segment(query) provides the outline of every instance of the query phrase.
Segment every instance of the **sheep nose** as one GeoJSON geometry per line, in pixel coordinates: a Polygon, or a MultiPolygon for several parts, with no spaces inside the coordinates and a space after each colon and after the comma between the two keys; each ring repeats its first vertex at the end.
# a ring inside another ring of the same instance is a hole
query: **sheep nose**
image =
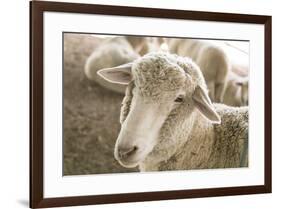
{"type": "Polygon", "coordinates": [[[136,146],[132,146],[134,147],[119,147],[118,150],[118,154],[120,159],[123,159],[128,157],[134,154],[135,154],[138,149],[138,147],[136,146]]]}

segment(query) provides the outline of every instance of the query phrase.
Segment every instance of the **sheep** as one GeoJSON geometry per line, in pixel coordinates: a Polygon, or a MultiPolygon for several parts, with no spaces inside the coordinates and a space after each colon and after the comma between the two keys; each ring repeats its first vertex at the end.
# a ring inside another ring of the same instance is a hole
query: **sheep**
{"type": "Polygon", "coordinates": [[[227,84],[225,92],[222,103],[231,106],[247,106],[248,104],[248,77],[242,77],[233,72],[231,72],[227,81],[227,84]]]}
{"type": "MultiPolygon", "coordinates": [[[[102,68],[106,68],[118,66],[132,61],[136,59],[140,56],[134,49],[138,45],[135,40],[134,48],[126,37],[113,37],[115,38],[106,39],[90,56],[86,61],[84,71],[87,78],[94,81],[103,87],[112,91],[119,93],[124,94],[125,90],[126,89],[124,85],[112,84],[105,81],[98,76],[97,75],[97,71],[102,68]]],[[[132,43],[134,41],[130,39],[132,43]]]]}
{"type": "Polygon", "coordinates": [[[132,62],[120,67],[103,69],[98,71],[98,75],[110,82],[123,84],[127,86],[126,93],[122,103],[120,117],[121,129],[115,144],[114,155],[117,161],[124,167],[138,167],[141,172],[148,171],[181,170],[198,169],[225,168],[248,167],[248,107],[231,107],[221,104],[213,104],[208,96],[206,82],[198,66],[189,58],[162,52],[148,54],[132,62]]]}
{"type": "Polygon", "coordinates": [[[160,47],[160,42],[159,44],[158,38],[152,37],[145,37],[131,36],[127,36],[126,38],[130,43],[134,49],[138,54],[142,56],[149,52],[158,51],[160,47]]]}
{"type": "Polygon", "coordinates": [[[171,53],[175,53],[182,56],[188,56],[196,62],[199,66],[202,71],[208,87],[209,91],[209,95],[212,101],[216,102],[221,103],[223,99],[225,91],[228,74],[230,70],[230,63],[228,58],[224,51],[219,47],[204,41],[197,40],[193,39],[171,39],[168,41],[169,49],[171,53]]]}
{"type": "Polygon", "coordinates": [[[125,36],[121,37],[116,37],[105,40],[98,49],[95,50],[87,60],[85,66],[85,74],[87,78],[96,82],[102,86],[114,92],[125,94],[125,87],[122,85],[113,84],[105,82],[97,76],[97,70],[104,68],[113,67],[132,61],[145,54],[154,51],[158,51],[160,47],[160,39],[152,37],[125,36]]]}

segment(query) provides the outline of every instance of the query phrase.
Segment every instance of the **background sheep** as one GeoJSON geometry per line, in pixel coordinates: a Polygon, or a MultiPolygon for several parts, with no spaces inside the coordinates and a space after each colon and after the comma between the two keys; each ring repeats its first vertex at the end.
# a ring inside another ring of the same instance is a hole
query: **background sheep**
{"type": "Polygon", "coordinates": [[[120,37],[116,37],[114,38],[106,39],[91,55],[87,60],[85,66],[85,74],[87,78],[94,81],[100,85],[115,92],[124,93],[125,89],[124,85],[113,85],[110,83],[104,81],[104,80],[97,76],[97,71],[103,68],[114,67],[125,63],[130,62],[138,58],[139,54],[133,49],[136,48],[143,42],[143,39],[132,38],[120,37]],[[129,43],[128,38],[130,41],[129,43]]]}
{"type": "MultiPolygon", "coordinates": [[[[125,37],[111,38],[103,43],[101,47],[92,54],[86,63],[86,74],[90,79],[95,81],[106,88],[119,93],[125,94],[125,87],[122,85],[112,85],[111,83],[105,82],[98,77],[96,75],[97,70],[101,68],[112,67],[131,61],[135,60],[139,55],[143,55],[149,52],[156,51],[164,51],[161,44],[169,42],[171,51],[178,51],[181,53],[188,52],[189,56],[198,60],[197,55],[204,56],[200,60],[204,65],[203,61],[212,63],[216,61],[215,55],[222,53],[221,51],[217,52],[217,47],[214,48],[216,52],[212,53],[214,55],[211,61],[210,50],[210,44],[207,44],[210,53],[208,53],[206,49],[201,48],[206,47],[206,43],[201,41],[183,39],[174,39],[170,41],[167,39],[152,37],[147,37],[127,36],[125,37]],[[202,50],[207,53],[199,53],[200,50],[202,50]],[[180,47],[178,46],[184,42],[184,44],[180,47]]],[[[241,78],[246,76],[248,72],[247,67],[231,63],[231,69],[230,74],[225,82],[225,93],[223,94],[220,102],[232,106],[244,106],[248,104],[248,78],[241,78]]],[[[213,73],[215,72],[212,67],[214,65],[209,65],[208,71],[205,70],[205,76],[214,78],[213,73]]],[[[211,88],[215,87],[214,82],[209,81],[207,85],[211,88]]],[[[211,89],[210,94],[211,98],[214,97],[214,91],[211,89]]],[[[225,76],[221,74],[214,79],[219,79],[225,76]]]]}
{"type": "Polygon", "coordinates": [[[247,106],[248,104],[248,77],[243,77],[239,76],[233,72],[231,72],[227,81],[226,91],[225,92],[222,103],[223,103],[230,106],[247,106]]]}
{"type": "Polygon", "coordinates": [[[209,168],[244,167],[248,165],[247,155],[248,151],[248,108],[233,108],[222,105],[213,105],[208,97],[206,85],[202,74],[198,66],[189,59],[165,53],[153,53],[121,67],[104,69],[98,72],[100,76],[113,83],[120,83],[128,85],[121,112],[121,120],[122,126],[115,147],[115,156],[121,165],[128,167],[139,166],[140,171],[169,170],[209,168]]]}
{"type": "Polygon", "coordinates": [[[126,38],[130,43],[134,49],[138,54],[142,56],[150,52],[154,52],[160,50],[160,45],[165,41],[161,38],[151,37],[145,37],[131,36],[127,36],[126,38]]]}
{"type": "Polygon", "coordinates": [[[150,37],[125,36],[123,37],[116,37],[107,39],[103,42],[99,48],[94,51],[88,59],[85,65],[85,73],[88,79],[92,80],[104,87],[115,92],[125,94],[125,87],[122,85],[112,85],[111,83],[105,82],[97,76],[97,72],[99,69],[113,67],[132,61],[136,59],[141,55],[143,55],[149,52],[155,51],[159,50],[161,41],[158,38],[150,37]]]}
{"type": "Polygon", "coordinates": [[[207,84],[209,91],[209,95],[212,101],[222,103],[224,95],[227,81],[227,77],[230,70],[230,64],[227,56],[222,49],[214,45],[207,42],[191,39],[171,39],[168,42],[170,52],[183,56],[187,56],[189,57],[198,64],[203,74],[207,84]]]}

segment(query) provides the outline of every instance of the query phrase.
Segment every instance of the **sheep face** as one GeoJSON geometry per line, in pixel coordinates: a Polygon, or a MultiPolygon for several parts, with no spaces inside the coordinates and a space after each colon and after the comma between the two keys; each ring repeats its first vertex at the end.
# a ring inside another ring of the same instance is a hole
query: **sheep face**
{"type": "Polygon", "coordinates": [[[154,98],[148,97],[143,96],[139,91],[138,87],[135,87],[133,91],[133,96],[132,101],[129,112],[125,120],[122,125],[119,135],[116,142],[115,149],[115,157],[120,163],[122,165],[126,167],[132,167],[136,166],[145,159],[148,154],[152,151],[156,144],[158,144],[159,133],[163,124],[169,116],[173,109],[178,108],[182,105],[184,98],[184,92],[179,91],[177,92],[172,92],[168,95],[162,95],[166,102],[158,100],[154,100],[154,98]]]}
{"type": "Polygon", "coordinates": [[[132,167],[136,166],[146,158],[146,157],[159,142],[159,133],[164,123],[170,115],[175,109],[183,108],[183,103],[188,102],[188,98],[186,95],[185,87],[186,79],[184,72],[178,71],[173,79],[163,81],[163,83],[158,83],[159,79],[155,80],[142,77],[142,82],[139,78],[134,76],[134,84],[135,86],[132,92],[132,99],[129,112],[123,123],[118,137],[116,142],[115,151],[115,157],[120,163],[122,165],[126,167],[132,167]],[[179,84],[175,87],[173,84],[175,83],[179,84]]]}
{"type": "Polygon", "coordinates": [[[175,117],[180,112],[188,115],[196,106],[209,119],[218,122],[219,118],[212,107],[206,92],[200,87],[198,88],[198,83],[174,60],[170,60],[168,56],[163,53],[157,56],[153,55],[147,55],[131,64],[125,65],[112,69],[104,69],[98,73],[106,79],[113,82],[125,83],[134,82],[134,87],[132,91],[132,99],[130,105],[130,109],[125,119],[122,124],[120,132],[116,142],[114,154],[119,163],[125,167],[135,167],[145,160],[147,157],[159,143],[159,136],[165,122],[168,118],[175,117]]]}

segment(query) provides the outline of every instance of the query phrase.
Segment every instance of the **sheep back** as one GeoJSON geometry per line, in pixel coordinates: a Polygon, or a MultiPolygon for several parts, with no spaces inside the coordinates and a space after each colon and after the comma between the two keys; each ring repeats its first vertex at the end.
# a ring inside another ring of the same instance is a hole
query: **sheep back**
{"type": "Polygon", "coordinates": [[[220,104],[216,104],[215,106],[218,113],[221,117],[221,125],[214,125],[215,139],[212,148],[212,152],[210,156],[210,160],[209,165],[214,168],[223,168],[248,167],[248,107],[231,107],[224,105],[220,104]]]}

